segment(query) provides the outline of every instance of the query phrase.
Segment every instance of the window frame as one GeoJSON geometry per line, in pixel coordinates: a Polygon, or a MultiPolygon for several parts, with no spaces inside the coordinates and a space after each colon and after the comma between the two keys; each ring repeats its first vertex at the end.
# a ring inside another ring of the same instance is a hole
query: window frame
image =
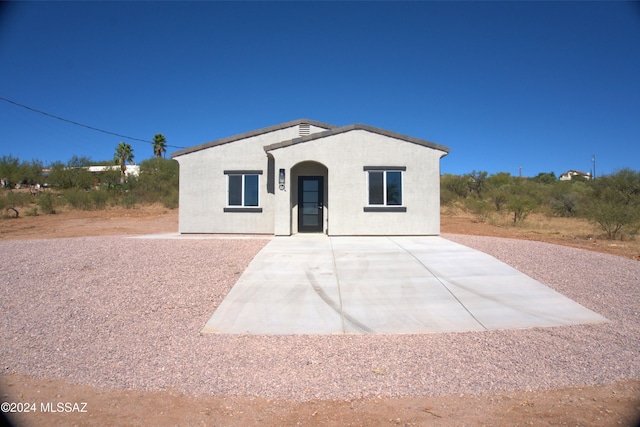
{"type": "Polygon", "coordinates": [[[366,166],[362,169],[366,172],[366,205],[363,210],[366,212],[406,212],[404,192],[404,177],[406,170],[406,166],[366,166]],[[400,204],[389,204],[388,201],[387,174],[390,172],[400,172],[400,204]],[[372,204],[371,201],[371,172],[376,173],[382,173],[382,203],[372,204]]]}
{"type": "Polygon", "coordinates": [[[260,177],[263,173],[263,170],[225,170],[224,173],[226,177],[226,194],[224,212],[262,212],[261,202],[260,177]],[[257,178],[256,188],[257,192],[257,205],[246,205],[247,201],[245,200],[246,194],[246,181],[248,176],[256,176],[257,178]],[[230,205],[231,185],[231,178],[236,176],[241,176],[240,197],[240,205],[230,205]]]}

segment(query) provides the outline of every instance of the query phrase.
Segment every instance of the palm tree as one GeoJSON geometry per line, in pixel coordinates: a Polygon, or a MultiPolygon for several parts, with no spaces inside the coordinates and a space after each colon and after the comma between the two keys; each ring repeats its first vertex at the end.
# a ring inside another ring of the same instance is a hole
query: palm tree
{"type": "Polygon", "coordinates": [[[123,142],[120,142],[116,149],[116,152],[114,157],[114,161],[116,165],[120,165],[121,170],[122,174],[121,179],[121,183],[124,183],[125,178],[126,174],[126,164],[127,160],[132,165],[134,156],[133,151],[130,145],[123,142]]]}
{"type": "Polygon", "coordinates": [[[163,134],[159,133],[154,136],[153,141],[153,145],[154,155],[158,158],[164,157],[163,156],[165,152],[166,154],[166,139],[163,134]]]}

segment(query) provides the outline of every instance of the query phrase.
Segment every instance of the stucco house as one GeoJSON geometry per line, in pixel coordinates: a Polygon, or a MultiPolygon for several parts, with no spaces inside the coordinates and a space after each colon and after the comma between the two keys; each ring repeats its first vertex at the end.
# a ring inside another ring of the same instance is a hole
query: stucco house
{"type": "Polygon", "coordinates": [[[580,177],[590,181],[591,177],[591,173],[583,172],[575,170],[570,170],[566,172],[565,172],[560,175],[559,180],[571,180],[576,177],[580,177]]]}
{"type": "Polygon", "coordinates": [[[338,126],[306,119],[301,119],[194,146],[171,154],[180,164],[179,233],[234,233],[286,235],[307,232],[323,233],[331,235],[438,235],[440,231],[439,198],[440,159],[449,153],[449,148],[424,140],[361,124],[338,126]]]}

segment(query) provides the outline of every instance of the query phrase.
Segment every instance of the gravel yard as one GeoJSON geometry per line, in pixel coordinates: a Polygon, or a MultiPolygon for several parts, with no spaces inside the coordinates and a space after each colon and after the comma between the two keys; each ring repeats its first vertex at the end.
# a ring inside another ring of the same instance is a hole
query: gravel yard
{"type": "Polygon", "coordinates": [[[3,262],[0,268],[1,309],[0,334],[2,374],[14,372],[40,377],[62,378],[75,383],[127,389],[161,390],[171,389],[194,394],[255,396],[296,400],[433,395],[539,389],[600,384],[640,377],[640,262],[620,257],[531,241],[447,234],[443,237],[491,254],[612,321],[606,324],[465,333],[410,335],[259,336],[237,335],[202,335],[198,333],[255,254],[263,247],[267,240],[175,240],[98,237],[40,240],[0,241],[3,262]]]}

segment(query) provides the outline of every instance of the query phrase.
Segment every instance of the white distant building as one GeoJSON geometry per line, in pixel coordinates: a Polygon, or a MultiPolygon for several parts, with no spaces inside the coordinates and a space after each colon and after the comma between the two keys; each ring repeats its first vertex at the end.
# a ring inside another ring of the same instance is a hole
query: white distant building
{"type": "Polygon", "coordinates": [[[575,170],[570,170],[566,172],[565,172],[560,175],[559,180],[571,180],[575,177],[581,177],[585,179],[589,180],[592,178],[590,173],[583,172],[575,170]]]}
{"type": "MultiPolygon", "coordinates": [[[[111,170],[115,170],[120,171],[120,165],[104,165],[102,166],[90,166],[86,169],[92,173],[96,173],[103,172],[111,170]]],[[[139,176],[140,172],[140,165],[126,165],[126,176],[139,176]]]]}

